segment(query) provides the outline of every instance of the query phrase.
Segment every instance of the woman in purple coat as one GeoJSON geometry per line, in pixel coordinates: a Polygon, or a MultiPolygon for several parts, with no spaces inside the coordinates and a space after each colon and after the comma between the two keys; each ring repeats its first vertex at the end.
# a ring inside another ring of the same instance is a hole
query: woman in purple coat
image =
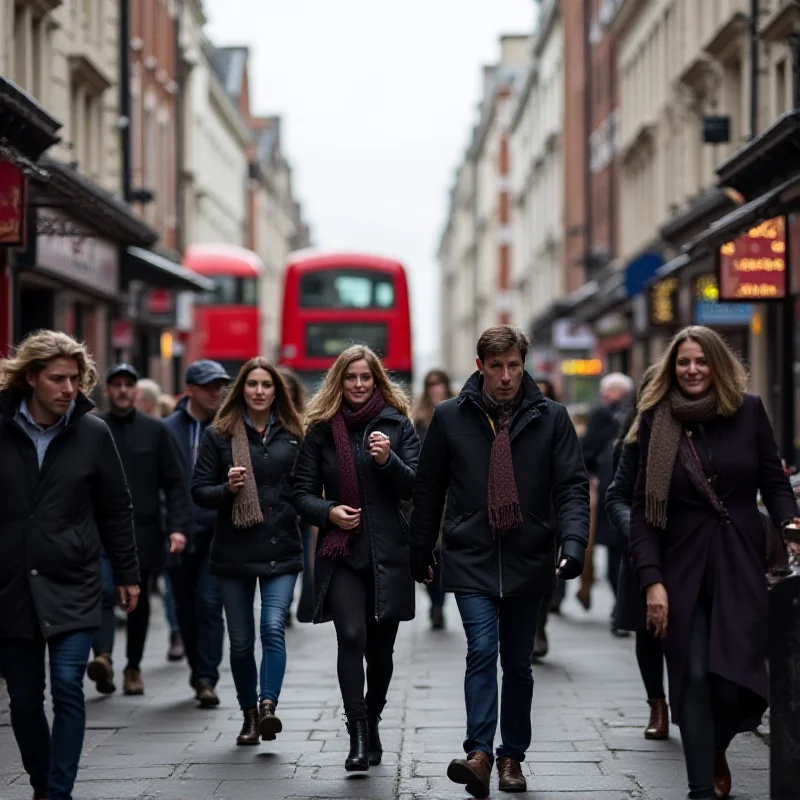
{"type": "Polygon", "coordinates": [[[736,733],[756,728],[767,705],[766,639],[768,627],[768,601],[765,571],[766,542],[757,504],[758,489],[775,524],[783,527],[797,516],[797,503],[780,461],[773,431],[760,398],[744,393],[747,374],[716,331],[693,325],[676,335],[641,398],[638,431],[640,466],[631,514],[630,551],[641,589],[646,592],[648,624],[664,641],[673,721],[680,727],[691,798],[725,798],[731,793],[731,777],[725,753],[736,733]]]}

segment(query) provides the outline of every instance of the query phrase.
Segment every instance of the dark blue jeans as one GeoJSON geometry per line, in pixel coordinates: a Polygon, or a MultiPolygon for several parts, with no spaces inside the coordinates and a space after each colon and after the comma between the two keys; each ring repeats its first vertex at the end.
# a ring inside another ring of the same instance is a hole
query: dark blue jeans
{"type": "Polygon", "coordinates": [[[195,551],[182,553],[176,564],[169,569],[179,626],[194,681],[204,681],[215,687],[219,678],[219,666],[222,660],[224,639],[223,609],[218,578],[210,573],[209,556],[210,541],[202,539],[197,541],[195,551]]]}
{"type": "Polygon", "coordinates": [[[499,654],[503,673],[500,715],[501,746],[497,750],[496,757],[508,757],[523,761],[531,740],[531,711],[533,688],[531,657],[542,600],[541,596],[498,598],[484,595],[456,593],[456,599],[468,641],[465,681],[465,694],[467,717],[467,736],[464,743],[465,753],[484,751],[493,760],[493,743],[498,721],[498,698],[497,659],[499,654]]]}
{"type": "Polygon", "coordinates": [[[51,800],[71,800],[85,734],[85,712],[83,679],[95,630],[82,630],[54,637],[47,642],[39,634],[34,640],[0,639],[0,666],[5,677],[10,700],[11,722],[24,766],[36,796],[46,796],[51,800]],[[52,734],[45,713],[45,648],[49,651],[50,680],[54,714],[52,734]]]}
{"type": "Polygon", "coordinates": [[[269,578],[258,578],[254,576],[236,577],[220,577],[219,582],[228,628],[230,643],[230,663],[240,707],[244,710],[256,707],[259,701],[269,700],[277,705],[286,670],[285,619],[293,596],[297,574],[287,574],[269,578]],[[260,679],[255,657],[254,597],[257,583],[260,587],[260,633],[262,645],[260,679]]]}

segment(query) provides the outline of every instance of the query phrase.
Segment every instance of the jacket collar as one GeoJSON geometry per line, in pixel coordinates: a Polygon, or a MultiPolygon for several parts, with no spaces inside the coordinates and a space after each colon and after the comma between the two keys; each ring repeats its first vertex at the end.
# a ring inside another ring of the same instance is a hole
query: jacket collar
{"type": "MultiPolygon", "coordinates": [[[[521,385],[522,401],[518,410],[534,405],[544,412],[546,408],[546,400],[540,389],[531,375],[525,371],[521,385]]],[[[459,406],[468,399],[476,402],[483,408],[483,380],[480,371],[476,371],[465,383],[457,399],[459,406]]]]}
{"type": "MultiPolygon", "coordinates": [[[[0,391],[0,415],[10,421],[13,421],[16,414],[24,397],[19,393],[11,389],[8,389],[0,391]]],[[[94,402],[83,394],[79,392],[68,414],[67,427],[71,427],[84,415],[94,410],[95,406],[94,402]]]]}

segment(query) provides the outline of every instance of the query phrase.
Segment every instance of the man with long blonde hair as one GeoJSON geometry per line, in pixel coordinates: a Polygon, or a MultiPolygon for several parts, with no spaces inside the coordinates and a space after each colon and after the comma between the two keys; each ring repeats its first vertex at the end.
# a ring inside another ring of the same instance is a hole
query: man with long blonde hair
{"type": "Polygon", "coordinates": [[[76,777],[85,731],[83,680],[94,632],[100,625],[102,588],[100,554],[102,548],[111,562],[122,608],[129,613],[137,607],[140,576],[136,552],[131,501],[123,468],[108,426],[90,411],[95,407],[88,397],[96,382],[96,368],[85,346],[63,333],[39,330],[23,342],[14,356],[0,363],[0,532],[0,663],[10,698],[12,726],[36,799],[69,800],[76,777]],[[55,718],[51,735],[44,708],[45,650],[49,654],[50,680],[55,718]]]}

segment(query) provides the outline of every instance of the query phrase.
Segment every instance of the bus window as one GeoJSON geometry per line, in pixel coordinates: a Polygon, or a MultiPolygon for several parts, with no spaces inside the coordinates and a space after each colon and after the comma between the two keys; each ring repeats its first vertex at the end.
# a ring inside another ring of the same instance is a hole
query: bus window
{"type": "Polygon", "coordinates": [[[241,298],[240,302],[244,305],[253,306],[257,306],[259,302],[258,279],[254,277],[254,278],[240,278],[241,288],[241,298]]]}
{"type": "Polygon", "coordinates": [[[357,344],[365,344],[375,351],[381,357],[385,356],[387,345],[387,328],[386,324],[332,322],[330,323],[310,323],[306,325],[305,344],[305,355],[309,358],[336,358],[339,354],[352,345],[357,344]]]}
{"type": "Polygon", "coordinates": [[[348,309],[392,309],[395,304],[395,292],[392,277],[371,272],[355,270],[321,270],[317,272],[305,274],[300,280],[300,306],[305,308],[348,309]]]}

